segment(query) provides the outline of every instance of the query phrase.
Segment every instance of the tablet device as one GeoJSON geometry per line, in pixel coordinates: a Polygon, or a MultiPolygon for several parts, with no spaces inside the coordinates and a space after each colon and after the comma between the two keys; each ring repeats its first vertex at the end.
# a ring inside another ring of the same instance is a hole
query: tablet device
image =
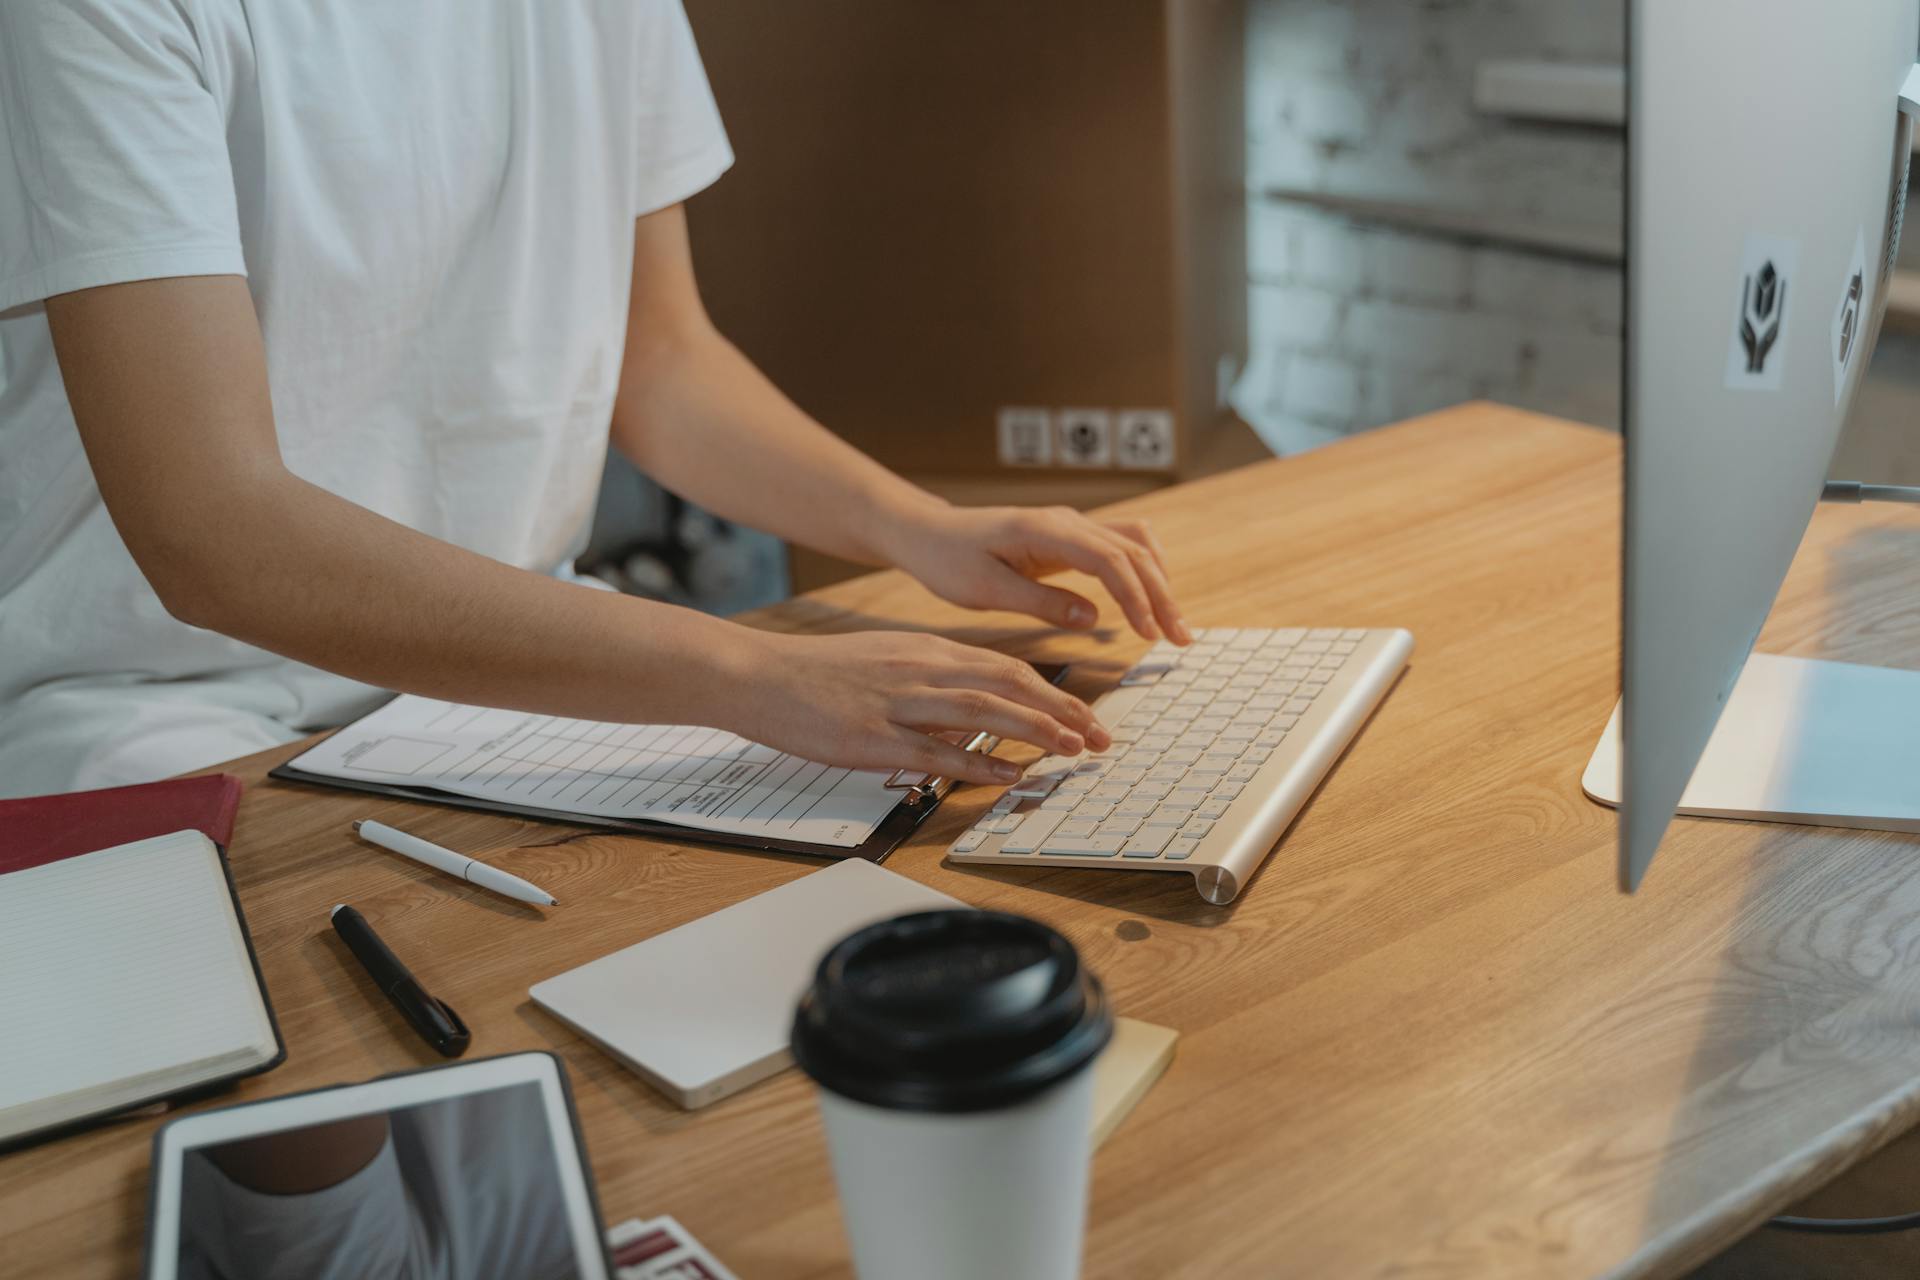
{"type": "Polygon", "coordinates": [[[298,1280],[374,1275],[435,1280],[607,1280],[612,1274],[591,1177],[562,1063],[550,1053],[532,1052],[482,1059],[193,1114],[162,1125],[154,1139],[145,1275],[150,1280],[223,1280],[259,1276],[298,1280]]]}

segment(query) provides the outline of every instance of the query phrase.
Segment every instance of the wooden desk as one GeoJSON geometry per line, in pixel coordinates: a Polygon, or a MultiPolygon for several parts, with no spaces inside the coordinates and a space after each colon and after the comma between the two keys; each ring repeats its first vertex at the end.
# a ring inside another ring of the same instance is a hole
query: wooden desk
{"type": "MultiPolygon", "coordinates": [[[[1121,1010],[1183,1031],[1174,1066],[1096,1159],[1087,1268],[1090,1277],[1675,1275],[1914,1121],[1920,1083],[1920,837],[1685,820],[1635,900],[1613,891],[1613,816],[1582,798],[1577,779],[1616,696],[1618,441],[1609,434],[1477,404],[1127,503],[1155,521],[1196,624],[1408,625],[1420,642],[1410,671],[1237,904],[1209,907],[1181,876],[953,868],[940,852],[989,797],[959,796],[889,866],[976,904],[1025,912],[1064,929],[1110,986],[1121,1010]]],[[[569,1063],[608,1215],[673,1213],[746,1277],[844,1276],[844,1244],[808,1084],[792,1072],[700,1113],[683,1114],[528,1003],[531,982],[805,873],[810,863],[664,844],[260,782],[282,750],[237,765],[249,783],[231,859],[291,1052],[287,1064],[238,1092],[254,1098],[426,1063],[432,1058],[347,963],[323,920],[330,903],[356,902],[476,1028],[475,1054],[551,1046],[569,1063]],[[356,845],[346,823],[363,814],[385,818],[539,880],[567,904],[542,917],[356,845]]],[[[25,1277],[128,1275],[140,1250],[150,1120],[0,1159],[0,1270],[25,1277]]],[[[1920,655],[1920,519],[1894,508],[1823,509],[1764,639],[1776,651],[1890,663],[1920,655]]],[[[1068,637],[945,608],[895,575],[877,575],[769,611],[765,624],[802,630],[896,623],[934,627],[1034,657],[1085,659],[1088,678],[1135,655],[1139,642],[1068,637]]]]}

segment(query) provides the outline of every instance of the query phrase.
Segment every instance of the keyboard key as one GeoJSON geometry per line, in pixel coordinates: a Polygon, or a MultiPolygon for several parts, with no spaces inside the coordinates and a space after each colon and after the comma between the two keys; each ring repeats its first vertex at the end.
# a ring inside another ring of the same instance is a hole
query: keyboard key
{"type": "Polygon", "coordinates": [[[1204,756],[1191,767],[1189,774],[1213,775],[1226,773],[1238,760],[1238,753],[1215,751],[1204,756]]]}
{"type": "Polygon", "coordinates": [[[1225,778],[1243,782],[1252,778],[1258,771],[1258,763],[1243,757],[1226,771],[1225,778]]]}
{"type": "Polygon", "coordinates": [[[1238,722],[1228,725],[1219,736],[1226,741],[1248,742],[1254,740],[1264,729],[1264,721],[1260,724],[1238,722]]]}
{"type": "Polygon", "coordinates": [[[1189,787],[1180,787],[1171,792],[1162,803],[1164,806],[1186,810],[1194,809],[1207,799],[1207,791],[1201,788],[1189,787]]]}
{"type": "Polygon", "coordinates": [[[997,799],[989,811],[991,816],[1000,816],[1010,812],[1017,808],[1021,801],[1021,797],[1008,791],[997,799]]]}
{"type": "Polygon", "coordinates": [[[1052,843],[1042,849],[1043,853],[1063,856],[1116,857],[1128,838],[1120,835],[1106,836],[1097,834],[1089,839],[1071,841],[1064,847],[1054,847],[1059,841],[1057,834],[1052,843]]]}
{"type": "Polygon", "coordinates": [[[1215,818],[1196,815],[1188,820],[1180,829],[1179,835],[1183,838],[1189,837],[1197,839],[1202,838],[1209,834],[1215,824],[1215,818]]]}
{"type": "Polygon", "coordinates": [[[1008,834],[1015,830],[1023,820],[1020,815],[1009,814],[996,817],[990,817],[978,824],[977,829],[993,834],[1008,834]]]}
{"type": "Polygon", "coordinates": [[[1229,778],[1225,778],[1216,785],[1210,795],[1219,796],[1229,799],[1238,797],[1243,791],[1245,784],[1240,780],[1229,778]]]}
{"type": "Polygon", "coordinates": [[[1096,801],[1109,801],[1117,803],[1126,799],[1128,795],[1127,788],[1109,783],[1102,782],[1087,793],[1087,798],[1096,801]]]}
{"type": "Polygon", "coordinates": [[[1150,825],[1140,829],[1122,849],[1123,856],[1133,858],[1149,858],[1159,856],[1178,832],[1176,828],[1162,825],[1150,825]]]}
{"type": "Polygon", "coordinates": [[[1109,835],[1130,836],[1144,824],[1144,815],[1136,816],[1126,816],[1116,813],[1098,825],[1096,835],[1109,835]]]}
{"type": "Polygon", "coordinates": [[[1145,764],[1124,764],[1113,769],[1107,775],[1108,779],[1117,784],[1133,788],[1144,779],[1149,770],[1149,766],[1145,764]]]}
{"type": "Polygon", "coordinates": [[[1167,825],[1179,827],[1186,823],[1196,810],[1186,807],[1162,804],[1150,815],[1145,825],[1167,825]]]}
{"type": "Polygon", "coordinates": [[[1117,804],[1113,812],[1113,817],[1139,817],[1143,818],[1152,812],[1156,806],[1154,801],[1143,797],[1135,793],[1117,804]]]}
{"type": "Polygon", "coordinates": [[[1189,859],[1197,849],[1200,843],[1198,838],[1187,837],[1183,836],[1170,841],[1164,853],[1165,859],[1176,861],[1189,859]]]}
{"type": "Polygon", "coordinates": [[[1366,639],[1368,633],[1363,629],[1346,629],[1341,632],[1342,639],[1352,641],[1360,641],[1366,639]]]}
{"type": "Polygon", "coordinates": [[[1005,853],[1031,853],[1036,851],[1045,840],[1065,820],[1065,815],[1057,812],[1038,811],[1026,815],[1018,829],[1003,840],[1000,850],[1005,853]]]}
{"type": "Polygon", "coordinates": [[[1229,798],[1210,795],[1194,811],[1195,816],[1210,819],[1218,819],[1225,816],[1231,802],[1229,798]]]}
{"type": "Polygon", "coordinates": [[[1202,750],[1196,747],[1175,747],[1164,753],[1162,759],[1164,763],[1175,764],[1189,766],[1198,761],[1202,754],[1202,750]]]}
{"type": "Polygon", "coordinates": [[[1009,788],[1006,794],[1010,797],[1040,799],[1047,797],[1064,778],[1064,772],[1056,771],[1038,774],[1030,771],[1018,782],[1009,788]]]}
{"type": "Polygon", "coordinates": [[[1295,698],[1286,703],[1282,709],[1285,714],[1292,715],[1302,714],[1311,708],[1311,699],[1303,698],[1295,698]]]}
{"type": "Polygon", "coordinates": [[[1070,812],[1073,817],[1097,822],[1106,820],[1114,811],[1115,803],[1108,801],[1092,801],[1082,800],[1080,804],[1070,812]]]}
{"type": "Polygon", "coordinates": [[[989,833],[976,828],[963,833],[951,846],[951,851],[957,853],[970,853],[981,847],[986,842],[989,833]]]}

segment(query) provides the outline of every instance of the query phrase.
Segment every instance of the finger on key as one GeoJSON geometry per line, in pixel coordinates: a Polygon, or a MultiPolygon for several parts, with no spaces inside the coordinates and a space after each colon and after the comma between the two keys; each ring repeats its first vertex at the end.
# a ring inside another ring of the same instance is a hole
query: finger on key
{"type": "Polygon", "coordinates": [[[895,722],[922,731],[953,729],[988,732],[1002,739],[1029,743],[1051,753],[1077,754],[1086,747],[1083,735],[1046,713],[981,690],[925,689],[900,698],[895,707],[895,722]]]}

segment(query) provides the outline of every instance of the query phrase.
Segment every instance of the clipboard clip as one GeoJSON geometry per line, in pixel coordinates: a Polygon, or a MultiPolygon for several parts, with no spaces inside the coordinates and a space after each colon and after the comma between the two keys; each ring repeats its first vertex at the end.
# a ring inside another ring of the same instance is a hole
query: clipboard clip
{"type": "MultiPolygon", "coordinates": [[[[951,780],[911,770],[895,769],[883,783],[884,788],[908,793],[903,803],[917,805],[938,799],[943,787],[951,780]]],[[[995,735],[981,729],[960,744],[961,750],[971,753],[991,752],[1002,741],[995,735]]]]}

